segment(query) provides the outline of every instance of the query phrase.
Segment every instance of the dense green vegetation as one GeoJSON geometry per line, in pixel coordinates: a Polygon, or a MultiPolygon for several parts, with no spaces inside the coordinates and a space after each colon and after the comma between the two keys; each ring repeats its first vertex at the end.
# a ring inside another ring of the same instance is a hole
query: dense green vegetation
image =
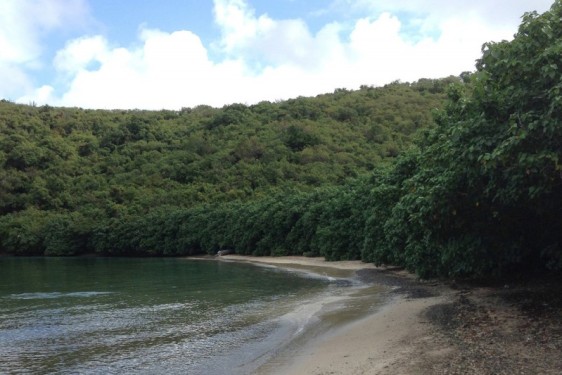
{"type": "Polygon", "coordinates": [[[353,259],[404,266],[424,277],[504,275],[514,271],[562,270],[562,54],[562,2],[556,1],[548,13],[527,13],[513,41],[485,44],[475,73],[442,80],[421,80],[413,84],[396,83],[380,88],[365,87],[357,91],[338,90],[333,94],[251,106],[233,105],[218,109],[199,107],[178,112],[92,111],[0,104],[0,142],[1,184],[0,251],[12,254],[68,255],[89,252],[116,255],[174,255],[210,253],[228,247],[242,254],[267,255],[305,254],[323,256],[330,260],[353,259]],[[449,96],[444,107],[445,87],[449,96]],[[430,114],[436,107],[433,123],[430,114]]]}
{"type": "Polygon", "coordinates": [[[357,91],[341,90],[314,98],[300,98],[278,103],[265,102],[250,106],[235,104],[219,109],[204,106],[178,111],[104,111],[17,105],[6,101],[0,102],[0,244],[2,252],[18,254],[76,254],[86,252],[141,254],[183,254],[215,249],[216,244],[206,246],[212,239],[198,239],[211,223],[212,212],[232,211],[231,205],[247,204],[243,209],[247,211],[256,204],[264,204],[274,196],[290,196],[344,184],[371,171],[377,166],[387,163],[410,145],[415,134],[431,124],[431,112],[444,104],[446,86],[456,78],[442,80],[421,80],[413,84],[393,83],[382,88],[364,87],[357,91]],[[134,224],[137,233],[163,233],[162,224],[180,225],[172,220],[188,214],[189,222],[184,225],[199,232],[190,235],[194,245],[185,247],[179,239],[174,251],[167,250],[156,240],[142,240],[127,229],[134,224]],[[117,235],[129,244],[111,247],[106,240],[120,231],[129,232],[127,236],[117,235]],[[142,221],[151,228],[140,229],[142,221]],[[103,242],[98,233],[105,233],[103,242]]]}
{"type": "Polygon", "coordinates": [[[549,12],[539,16],[535,13],[526,14],[513,42],[486,43],[475,73],[463,84],[452,85],[449,90],[449,102],[445,110],[436,116],[436,125],[416,150],[402,157],[380,183],[375,183],[372,191],[375,197],[374,215],[367,221],[365,259],[403,265],[423,276],[438,275],[503,275],[548,269],[562,269],[562,86],[562,2],[556,1],[549,12]]]}

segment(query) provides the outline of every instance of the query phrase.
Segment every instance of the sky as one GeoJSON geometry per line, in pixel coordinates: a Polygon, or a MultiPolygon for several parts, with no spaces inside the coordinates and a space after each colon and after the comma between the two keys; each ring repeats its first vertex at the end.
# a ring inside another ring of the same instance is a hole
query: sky
{"type": "Polygon", "coordinates": [[[219,107],[234,103],[251,104],[333,92],[337,88],[356,89],[363,85],[380,86],[394,81],[411,82],[423,78],[439,78],[474,70],[475,61],[480,57],[482,43],[512,39],[525,12],[534,11],[541,13],[549,9],[553,0],[322,0],[0,0],[0,98],[26,104],[108,109],[178,109],[203,105],[219,107]]]}

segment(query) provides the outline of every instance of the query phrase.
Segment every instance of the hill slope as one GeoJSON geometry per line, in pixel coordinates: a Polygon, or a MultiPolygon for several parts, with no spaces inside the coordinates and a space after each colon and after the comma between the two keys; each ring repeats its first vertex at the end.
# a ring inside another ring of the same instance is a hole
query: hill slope
{"type": "Polygon", "coordinates": [[[278,103],[265,102],[252,106],[234,104],[220,109],[201,107],[179,111],[100,111],[43,107],[39,108],[0,102],[0,193],[3,198],[0,203],[0,215],[32,208],[49,211],[81,211],[88,207],[106,210],[144,211],[166,203],[186,207],[197,203],[249,199],[275,191],[291,189],[305,190],[328,184],[340,184],[348,178],[364,174],[410,145],[413,133],[431,123],[431,110],[443,104],[445,82],[425,80],[415,84],[395,84],[380,88],[366,88],[354,92],[341,90],[314,98],[300,98],[278,103]]]}
{"type": "MultiPolygon", "coordinates": [[[[115,221],[134,224],[153,211],[160,218],[172,215],[170,211],[182,208],[209,213],[210,209],[201,205],[234,202],[266,201],[273,196],[312,192],[319,188],[340,185],[388,162],[410,145],[415,134],[431,125],[431,112],[444,104],[446,86],[457,78],[452,77],[442,80],[421,80],[415,83],[394,83],[381,88],[363,87],[357,91],[340,90],[313,98],[300,98],[278,103],[265,102],[250,106],[235,104],[218,109],[203,106],[175,111],[110,111],[26,106],[0,101],[0,217],[1,252],[24,254],[72,254],[95,251],[141,254],[163,252],[146,246],[134,246],[135,240],[117,250],[94,244],[95,233],[106,231],[115,221]]],[[[177,248],[170,253],[209,251],[216,246],[203,247],[200,240],[186,249],[177,248]]],[[[158,243],[152,241],[150,246],[159,247],[158,243]]]]}

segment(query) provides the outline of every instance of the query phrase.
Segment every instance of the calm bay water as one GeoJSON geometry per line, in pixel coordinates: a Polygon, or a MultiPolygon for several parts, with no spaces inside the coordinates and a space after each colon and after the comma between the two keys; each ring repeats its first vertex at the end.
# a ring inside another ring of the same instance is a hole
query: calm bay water
{"type": "Polygon", "coordinates": [[[178,259],[56,258],[20,258],[0,257],[0,373],[164,373],[199,374],[244,373],[250,369],[248,363],[257,363],[281,343],[291,338],[300,328],[298,319],[288,320],[280,319],[335,286],[330,278],[307,277],[303,274],[239,263],[178,259]]]}

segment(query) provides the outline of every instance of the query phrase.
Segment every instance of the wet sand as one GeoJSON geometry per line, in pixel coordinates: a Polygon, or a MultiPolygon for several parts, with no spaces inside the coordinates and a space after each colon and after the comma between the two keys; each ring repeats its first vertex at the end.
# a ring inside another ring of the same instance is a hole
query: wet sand
{"type": "Polygon", "coordinates": [[[382,268],[359,262],[327,262],[319,258],[292,257],[264,258],[228,256],[220,260],[253,262],[309,271],[335,277],[357,277],[369,287],[361,289],[363,304],[371,298],[377,307],[358,313],[355,305],[341,305],[333,311],[331,317],[335,323],[319,334],[303,335],[291,352],[280,353],[254,374],[304,375],[351,374],[409,375],[418,374],[476,375],[559,374],[562,367],[562,276],[554,273],[527,278],[504,280],[479,280],[419,281],[412,275],[398,269],[382,268]]]}
{"type": "MultiPolygon", "coordinates": [[[[334,277],[349,277],[355,274],[364,282],[374,286],[362,289],[363,301],[371,298],[374,304],[379,303],[379,307],[370,312],[363,307],[364,311],[349,314],[354,307],[343,308],[330,312],[335,323],[324,332],[314,335],[305,336],[298,348],[288,352],[281,353],[259,369],[256,374],[300,375],[305,374],[406,374],[415,373],[410,370],[415,361],[416,352],[420,342],[431,340],[431,332],[422,313],[431,307],[443,303],[444,299],[443,293],[434,291],[435,285],[421,285],[410,275],[406,273],[386,270],[358,261],[327,262],[320,258],[292,257],[280,257],[276,258],[227,255],[219,258],[225,261],[250,262],[294,269],[301,269],[334,277]],[[384,302],[381,307],[381,287],[386,287],[384,302]]],[[[447,354],[446,348],[436,348],[430,355],[438,356],[447,354]]]]}

